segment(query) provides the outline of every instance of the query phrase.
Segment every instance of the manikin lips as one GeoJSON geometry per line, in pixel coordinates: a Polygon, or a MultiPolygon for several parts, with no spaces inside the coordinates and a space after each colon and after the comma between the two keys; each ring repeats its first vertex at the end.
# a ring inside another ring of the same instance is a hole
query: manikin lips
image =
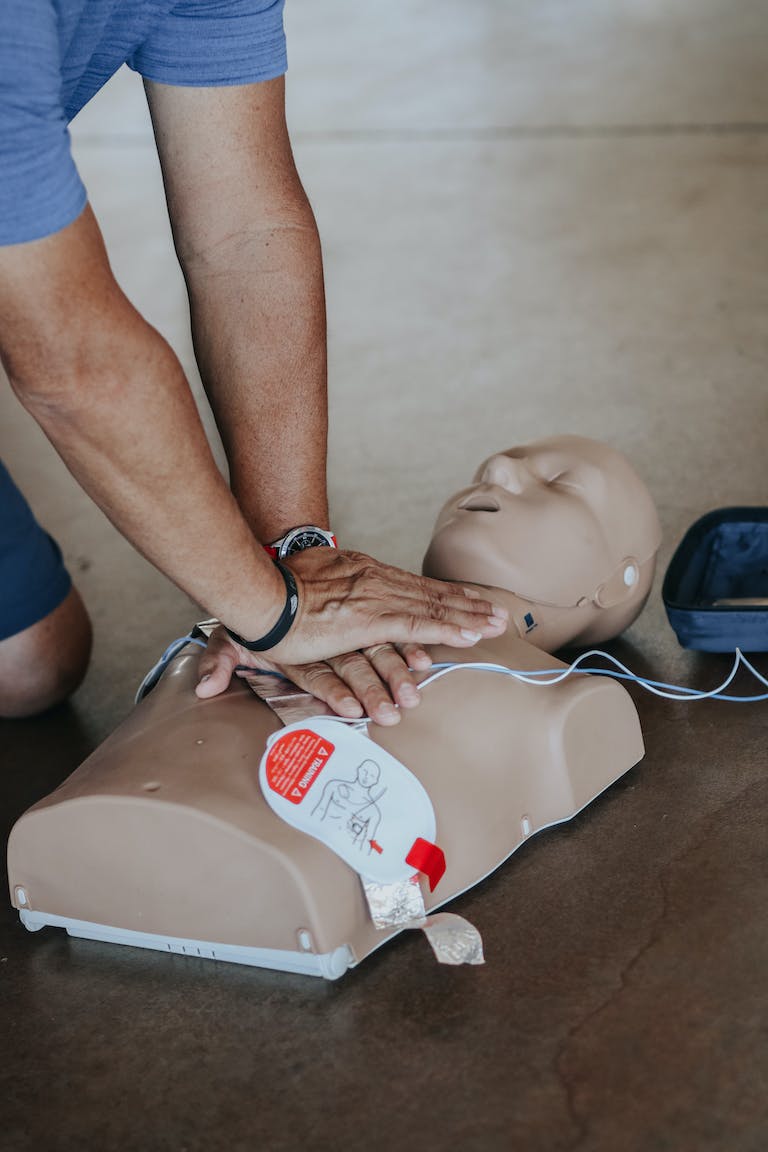
{"type": "Polygon", "coordinates": [[[498,512],[500,508],[498,500],[489,493],[478,493],[469,496],[460,503],[459,508],[463,510],[486,512],[498,512]]]}

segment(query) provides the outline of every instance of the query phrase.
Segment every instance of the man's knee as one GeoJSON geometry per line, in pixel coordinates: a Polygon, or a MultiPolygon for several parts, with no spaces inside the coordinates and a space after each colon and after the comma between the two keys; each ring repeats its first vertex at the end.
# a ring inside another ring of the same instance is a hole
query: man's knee
{"type": "Polygon", "coordinates": [[[20,718],[36,715],[64,700],[79,686],[86,672],[90,655],[92,635],[90,620],[77,590],[73,586],[62,602],[55,609],[32,626],[0,642],[0,718],[20,718]]]}

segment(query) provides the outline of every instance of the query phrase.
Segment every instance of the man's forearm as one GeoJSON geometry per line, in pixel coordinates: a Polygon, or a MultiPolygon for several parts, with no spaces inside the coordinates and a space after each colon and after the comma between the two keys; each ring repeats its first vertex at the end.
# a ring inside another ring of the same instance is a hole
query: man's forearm
{"type": "Polygon", "coordinates": [[[12,385],[88,493],[141,552],[193,598],[241,634],[254,637],[269,631],[285,599],[284,583],[256,541],[216,467],[182,368],[166,341],[135,311],[112,278],[89,210],[65,234],[6,258],[6,288],[0,295],[0,346],[12,385]],[[48,279],[32,278],[37,260],[44,261],[48,279]],[[38,284],[39,316],[27,300],[38,284]],[[76,275],[68,274],[78,255],[82,263],[76,275]]]}
{"type": "Polygon", "coordinates": [[[285,122],[283,77],[257,84],[202,90],[147,83],[147,93],[159,152],[176,248],[189,288],[196,353],[229,460],[232,489],[255,535],[265,543],[300,523],[314,522],[327,527],[326,477],[326,351],[325,308],[320,245],[312,211],[297,173],[285,122]]]}
{"type": "Polygon", "coordinates": [[[223,440],[230,467],[231,488],[255,536],[266,543],[292,527],[305,522],[328,527],[326,484],[327,419],[325,307],[320,244],[312,213],[299,188],[296,201],[273,221],[233,236],[208,254],[198,254],[183,261],[191,300],[194,342],[201,373],[223,440]]]}

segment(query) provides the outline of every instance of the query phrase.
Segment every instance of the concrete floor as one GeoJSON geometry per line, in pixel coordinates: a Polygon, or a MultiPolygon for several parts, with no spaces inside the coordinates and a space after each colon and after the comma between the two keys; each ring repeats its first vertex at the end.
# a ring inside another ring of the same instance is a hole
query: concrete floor
{"type": "MultiPolygon", "coordinates": [[[[768,280],[768,11],[760,0],[478,0],[361,5],[353,0],[289,0],[290,110],[298,162],[317,212],[325,248],[330,316],[333,520],[344,542],[406,566],[418,565],[437,507],[490,451],[558,430],[608,439],[630,455],[656,495],[665,532],[660,571],[686,527],[710,507],[768,503],[765,443],[768,280]]],[[[187,1150],[426,1149],[630,1152],[762,1152],[768,1145],[768,942],[766,709],[706,702],[689,706],[637,698],[647,744],[646,760],[574,822],[533,840],[495,876],[455,905],[483,931],[486,968],[440,970],[422,939],[400,939],[337,984],[71,940],[52,930],[27,936],[10,908],[0,913],[0,991],[6,1045],[0,1102],[0,1146],[9,1149],[187,1150]]],[[[129,711],[135,685],[163,647],[195,618],[195,608],[132,552],[82,494],[7,388],[0,396],[0,454],[60,542],[96,623],[92,672],[71,705],[36,721],[0,724],[4,824],[62,780],[129,711]]],[[[107,238],[117,276],[138,306],[173,343],[197,388],[181,278],[173,260],[156,159],[137,77],[122,72],[75,123],[76,156],[107,238]]],[[[645,613],[616,648],[639,670],[704,686],[716,683],[728,661],[682,652],[666,622],[657,587],[645,613]]]]}

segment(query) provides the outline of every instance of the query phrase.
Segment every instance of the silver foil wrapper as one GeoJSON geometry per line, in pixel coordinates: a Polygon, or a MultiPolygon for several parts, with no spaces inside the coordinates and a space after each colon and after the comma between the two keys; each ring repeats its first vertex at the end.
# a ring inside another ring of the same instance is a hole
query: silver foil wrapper
{"type": "Polygon", "coordinates": [[[372,919],[376,928],[383,929],[411,926],[419,927],[426,917],[424,902],[418,876],[414,875],[403,880],[385,884],[361,877],[362,882],[372,919]]]}
{"type": "Polygon", "coordinates": [[[439,913],[429,916],[421,926],[439,963],[452,965],[469,964],[477,965],[485,963],[481,936],[477,929],[465,919],[457,915],[449,913],[439,913]]]}
{"type": "Polygon", "coordinates": [[[423,931],[439,963],[449,965],[484,964],[482,939],[476,928],[462,917],[449,913],[437,913],[427,917],[419,877],[415,876],[386,885],[361,877],[364,890],[373,922],[377,929],[417,929],[423,931]]]}

